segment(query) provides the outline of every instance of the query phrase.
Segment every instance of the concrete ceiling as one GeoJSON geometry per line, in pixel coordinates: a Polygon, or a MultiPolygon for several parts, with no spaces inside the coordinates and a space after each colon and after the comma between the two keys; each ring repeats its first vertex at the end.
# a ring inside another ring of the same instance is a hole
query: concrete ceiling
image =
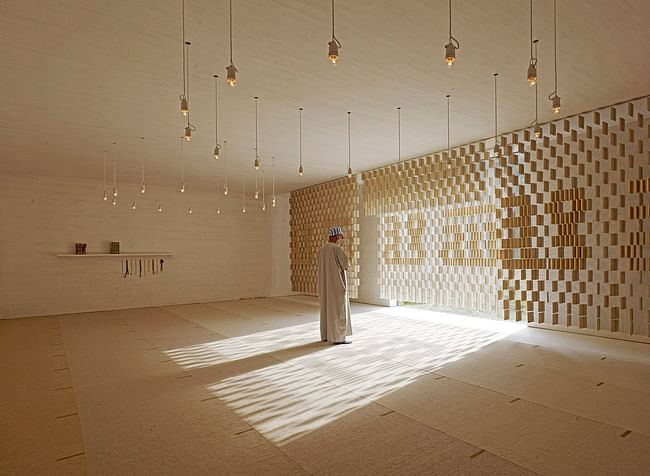
{"type": "MultiPolygon", "coordinates": [[[[253,96],[259,96],[259,143],[266,177],[276,176],[276,191],[287,191],[343,176],[347,168],[347,111],[352,111],[352,165],[355,173],[397,161],[397,105],[402,106],[402,158],[414,157],[446,148],[446,93],[451,94],[451,143],[461,144],[493,135],[493,72],[499,72],[499,123],[501,132],[528,126],[534,117],[534,89],[527,87],[525,76],[529,53],[528,2],[521,0],[453,0],[453,33],[460,43],[456,65],[449,70],[443,61],[448,25],[446,0],[373,0],[337,1],[336,34],[343,45],[338,65],[328,63],[327,46],[331,33],[329,0],[234,0],[234,61],[239,71],[236,88],[226,87],[225,67],[229,62],[228,37],[228,0],[186,0],[187,39],[192,42],[190,53],[191,120],[199,128],[185,148],[185,181],[201,188],[215,187],[217,175],[228,174],[235,183],[254,182],[255,110],[253,96]],[[214,74],[220,74],[220,138],[228,140],[227,160],[214,161],[214,74]],[[303,177],[298,177],[298,107],[303,107],[303,177]],[[275,170],[270,169],[272,155],[277,157],[275,170]]],[[[174,186],[180,182],[180,138],[184,127],[177,96],[182,92],[181,53],[181,0],[0,0],[1,104],[2,173],[102,181],[104,150],[108,150],[108,169],[115,158],[120,186],[138,186],[140,169],[140,136],[145,136],[147,184],[174,186]]],[[[562,101],[561,117],[650,93],[650,64],[648,60],[650,0],[558,1],[558,88],[562,101]]],[[[534,37],[539,39],[539,73],[540,123],[554,118],[547,97],[553,88],[553,0],[534,0],[534,37]]]]}

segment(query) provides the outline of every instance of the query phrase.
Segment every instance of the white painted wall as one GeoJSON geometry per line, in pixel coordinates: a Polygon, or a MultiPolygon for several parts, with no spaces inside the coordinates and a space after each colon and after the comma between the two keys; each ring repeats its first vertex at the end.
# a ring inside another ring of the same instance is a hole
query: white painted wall
{"type": "Polygon", "coordinates": [[[279,207],[262,212],[251,197],[247,198],[247,214],[241,214],[241,195],[231,194],[226,200],[215,192],[192,191],[193,214],[187,213],[189,194],[174,189],[148,186],[146,195],[141,195],[133,183],[120,187],[117,207],[102,200],[103,184],[47,178],[21,177],[1,175],[0,183],[0,318],[30,316],[211,301],[261,296],[289,294],[288,196],[278,197],[279,207]],[[56,253],[74,253],[74,242],[88,242],[88,252],[108,251],[110,241],[121,241],[121,251],[170,251],[175,255],[165,259],[165,270],[162,274],[137,278],[124,278],[121,274],[121,259],[114,257],[60,258],[56,253]],[[216,215],[216,199],[221,201],[222,214],[216,215]],[[138,208],[133,212],[130,204],[135,197],[138,208]],[[163,212],[157,213],[158,200],[162,200],[163,212]]]}

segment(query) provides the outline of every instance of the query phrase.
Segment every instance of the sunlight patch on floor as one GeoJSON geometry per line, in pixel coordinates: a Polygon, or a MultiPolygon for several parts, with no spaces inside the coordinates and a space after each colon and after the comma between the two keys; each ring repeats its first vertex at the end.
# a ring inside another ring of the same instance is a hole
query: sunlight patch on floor
{"type": "Polygon", "coordinates": [[[206,387],[273,443],[281,445],[294,440],[409,384],[419,378],[524,328],[520,325],[405,308],[394,308],[353,315],[352,345],[332,346],[325,343],[296,357],[290,358],[291,350],[318,341],[318,322],[309,323],[167,351],[167,355],[184,368],[204,367],[276,352],[277,364],[220,380],[206,387]],[[278,351],[286,351],[286,361],[278,351]]]}

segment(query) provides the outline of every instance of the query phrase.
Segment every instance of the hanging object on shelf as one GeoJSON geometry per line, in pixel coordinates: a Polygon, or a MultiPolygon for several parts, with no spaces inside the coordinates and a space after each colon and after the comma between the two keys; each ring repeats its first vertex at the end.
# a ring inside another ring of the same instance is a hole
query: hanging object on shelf
{"type": "Polygon", "coordinates": [[[348,167],[347,174],[349,178],[352,177],[351,158],[351,113],[349,110],[347,113],[348,136],[348,167]]]}
{"type": "Polygon", "coordinates": [[[449,35],[448,42],[445,46],[445,61],[450,69],[453,66],[456,59],[456,50],[460,48],[459,43],[452,35],[452,9],[451,0],[449,0],[449,35]]]}
{"type": "Polygon", "coordinates": [[[556,0],[553,1],[554,25],[554,90],[548,97],[552,102],[552,109],[554,114],[559,114],[561,107],[561,99],[557,92],[557,85],[558,81],[557,74],[557,19],[556,0]]]}
{"type": "Polygon", "coordinates": [[[230,86],[234,88],[236,81],[236,74],[238,71],[234,65],[233,60],[233,53],[232,30],[233,26],[232,15],[232,0],[230,0],[230,9],[229,7],[230,15],[230,19],[229,23],[230,29],[230,64],[226,67],[227,75],[227,81],[230,86]]]}
{"type": "Polygon", "coordinates": [[[299,177],[303,175],[302,153],[302,113],[303,109],[301,106],[299,109],[299,171],[298,169],[299,177]]]}
{"type": "Polygon", "coordinates": [[[218,75],[214,75],[215,81],[215,146],[213,155],[214,159],[218,160],[220,156],[220,147],[218,137],[218,75]]]}
{"type": "Polygon", "coordinates": [[[531,87],[535,85],[538,79],[537,72],[537,59],[536,54],[533,53],[534,42],[533,41],[533,0],[530,0],[530,56],[529,63],[527,71],[527,79],[528,83],[531,87]]]}
{"type": "Polygon", "coordinates": [[[339,57],[339,50],[342,47],[340,41],[336,38],[335,33],[335,19],[334,0],[331,1],[332,6],[331,10],[332,16],[332,38],[328,45],[328,58],[332,64],[336,64],[339,57]]]}

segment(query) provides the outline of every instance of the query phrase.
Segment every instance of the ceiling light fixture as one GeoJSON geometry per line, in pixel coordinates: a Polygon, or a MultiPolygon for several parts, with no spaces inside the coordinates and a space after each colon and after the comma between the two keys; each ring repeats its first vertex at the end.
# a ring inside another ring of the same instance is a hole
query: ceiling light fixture
{"type": "Polygon", "coordinates": [[[275,156],[273,156],[272,161],[272,168],[273,172],[272,179],[272,207],[276,207],[275,187],[275,170],[274,172],[275,164],[275,156]]]}
{"type": "Polygon", "coordinates": [[[104,187],[103,196],[103,200],[106,201],[108,196],[106,190],[106,156],[107,150],[103,151],[103,189],[104,187]]]}
{"type": "Polygon", "coordinates": [[[299,176],[303,176],[302,154],[302,115],[303,107],[299,108],[299,171],[298,169],[299,176]]]}
{"type": "Polygon", "coordinates": [[[238,71],[234,65],[233,61],[232,46],[232,24],[233,26],[232,17],[232,0],[230,0],[230,60],[230,64],[226,67],[227,75],[227,81],[230,86],[234,88],[236,81],[236,74],[238,71]]]}
{"type": "Polygon", "coordinates": [[[329,48],[328,53],[328,58],[332,64],[336,64],[339,56],[339,49],[342,47],[341,44],[335,35],[335,23],[334,4],[334,0],[332,0],[332,10],[331,8],[332,16],[332,40],[328,44],[329,48]]]}
{"type": "Polygon", "coordinates": [[[254,166],[256,170],[259,170],[260,163],[260,159],[258,145],[258,103],[259,97],[254,97],[255,103],[255,157],[254,166]]]}
{"type": "Polygon", "coordinates": [[[113,199],[112,204],[115,205],[115,199],[118,195],[118,191],[116,183],[116,173],[115,152],[115,147],[116,143],[114,142],[113,141],[112,153],[113,157],[112,161],[113,167],[113,199]]]}
{"type": "Polygon", "coordinates": [[[452,9],[451,0],[449,0],[449,35],[448,42],[445,46],[445,60],[449,68],[451,68],[455,62],[456,56],[455,51],[460,47],[458,42],[452,35],[452,9]]]}
{"type": "Polygon", "coordinates": [[[180,189],[179,189],[181,193],[185,192],[184,175],[184,141],[182,136],[181,139],[180,153],[181,169],[181,180],[180,189]]]}
{"type": "Polygon", "coordinates": [[[160,203],[159,202],[158,209],[157,208],[158,212],[162,212],[163,208],[162,209],[162,204],[160,203]]]}
{"type": "Polygon", "coordinates": [[[398,121],[397,122],[398,128],[397,133],[398,131],[398,174],[400,175],[402,174],[401,165],[401,107],[398,106],[396,109],[397,109],[397,117],[398,121]]]}
{"type": "Polygon", "coordinates": [[[187,93],[187,60],[186,55],[187,43],[185,39],[185,0],[182,0],[182,49],[183,47],[182,59],[183,89],[183,93],[179,97],[181,106],[180,107],[181,112],[182,116],[188,116],[189,112],[189,101],[187,93]]]}
{"type": "Polygon", "coordinates": [[[256,173],[255,176],[255,190],[254,197],[256,201],[259,197],[258,177],[258,173],[256,173]]]}
{"type": "Polygon", "coordinates": [[[146,190],[145,184],[144,171],[145,156],[144,149],[144,137],[141,137],[141,162],[142,160],[141,167],[141,182],[140,191],[143,195],[144,194],[146,190]]]}
{"type": "Polygon", "coordinates": [[[191,184],[188,184],[188,192],[189,198],[188,196],[189,202],[188,213],[191,214],[193,213],[192,204],[191,188],[191,184]]]}
{"type": "Polygon", "coordinates": [[[348,126],[348,168],[347,173],[348,177],[352,177],[351,158],[351,112],[349,111],[347,112],[348,126]]]}
{"type": "Polygon", "coordinates": [[[450,142],[450,94],[446,94],[447,104],[447,167],[451,169],[451,165],[450,142]]]}
{"type": "Polygon", "coordinates": [[[242,177],[242,213],[246,213],[245,198],[245,177],[242,177]]]}
{"type": "Polygon", "coordinates": [[[218,139],[218,75],[212,75],[215,79],[215,146],[213,155],[215,160],[219,160],[220,147],[218,139]]]}
{"type": "Polygon", "coordinates": [[[531,87],[535,85],[538,79],[537,72],[537,60],[536,55],[533,54],[533,44],[534,46],[533,37],[533,0],[530,0],[530,58],[528,67],[527,72],[527,79],[528,83],[531,87]]]}
{"type": "Polygon", "coordinates": [[[265,180],[264,172],[262,172],[262,211],[264,211],[266,210],[265,197],[265,180]]]}
{"type": "Polygon", "coordinates": [[[223,162],[224,172],[224,185],[223,190],[224,196],[227,196],[229,191],[227,183],[226,165],[227,153],[227,140],[224,140],[224,149],[223,154],[224,158],[223,162]]]}
{"type": "Polygon", "coordinates": [[[561,99],[557,93],[557,30],[556,25],[557,21],[556,4],[556,0],[554,0],[553,4],[554,20],[554,89],[552,93],[548,97],[552,102],[552,109],[554,114],[558,114],[560,112],[561,104],[561,99]]]}
{"type": "Polygon", "coordinates": [[[494,157],[497,158],[500,156],[500,149],[498,141],[498,112],[497,103],[498,99],[497,94],[497,78],[500,73],[494,73],[494,122],[495,129],[494,140],[495,140],[494,147],[494,157]]]}
{"type": "Polygon", "coordinates": [[[133,200],[132,205],[132,210],[136,210],[136,202],[137,201],[133,200]]]}
{"type": "MultiPolygon", "coordinates": [[[[190,89],[189,84],[190,80],[189,71],[189,48],[191,44],[188,40],[185,44],[186,48],[185,52],[185,56],[187,64],[186,71],[187,80],[186,93],[186,97],[189,104],[190,98],[190,89]]],[[[187,125],[185,128],[185,140],[189,142],[192,136],[192,132],[196,131],[196,127],[190,123],[190,114],[188,109],[187,118],[187,125]]]]}
{"type": "MultiPolygon", "coordinates": [[[[533,133],[535,138],[540,138],[542,134],[542,130],[540,125],[538,121],[538,84],[535,84],[535,118],[532,124],[533,128],[533,133]]],[[[537,49],[537,44],[538,40],[537,39],[534,41],[535,45],[535,52],[537,49]]]]}

